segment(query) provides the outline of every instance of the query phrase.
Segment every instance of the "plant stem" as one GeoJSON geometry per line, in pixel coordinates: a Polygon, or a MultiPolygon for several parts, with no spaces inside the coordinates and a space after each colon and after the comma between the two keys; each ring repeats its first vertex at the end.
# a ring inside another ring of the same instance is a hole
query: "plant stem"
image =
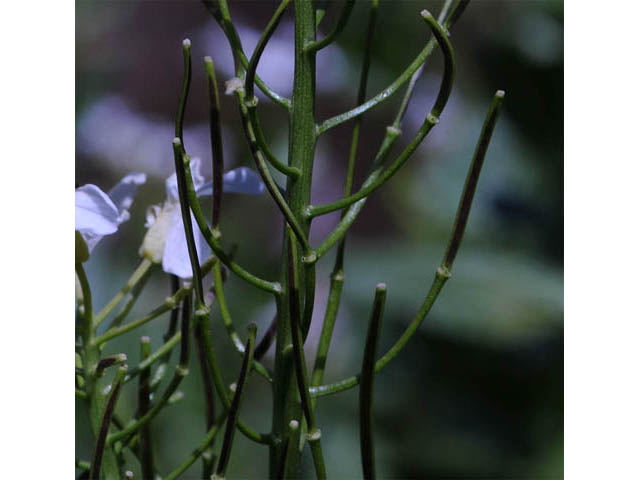
{"type": "Polygon", "coordinates": [[[306,45],[305,51],[309,53],[315,53],[334,42],[337,37],[345,27],[351,14],[353,8],[355,4],[355,0],[345,0],[340,16],[334,28],[326,37],[321,40],[312,42],[306,45]]]}
{"type": "Polygon", "coordinates": [[[174,375],[170,383],[166,388],[162,395],[150,409],[146,413],[136,420],[132,420],[125,428],[118,432],[108,436],[106,442],[107,446],[112,445],[116,442],[129,439],[156,416],[168,403],[182,381],[189,374],[189,333],[194,323],[191,319],[191,297],[190,295],[185,298],[183,307],[180,338],[181,346],[180,350],[179,361],[175,368],[174,375]]]}
{"type": "MultiPolygon", "coordinates": [[[[338,245],[335,262],[330,281],[330,287],[324,319],[311,379],[311,385],[316,386],[322,384],[323,380],[327,357],[339,308],[344,280],[344,267],[345,235],[340,241],[338,245]]],[[[357,105],[362,104],[365,100],[372,46],[378,7],[378,0],[372,0],[366,37],[364,47],[365,51],[356,101],[357,105]]],[[[358,146],[360,127],[362,116],[358,116],[355,121],[352,134],[344,192],[345,196],[349,196],[352,189],[358,146]]],[[[312,408],[315,409],[317,399],[312,398],[312,408]]],[[[342,220],[347,213],[345,209],[341,216],[342,220]]]]}
{"type": "MultiPolygon", "coordinates": [[[[224,292],[222,274],[220,266],[216,265],[214,268],[214,289],[222,320],[228,336],[236,351],[242,356],[244,356],[245,350],[245,346],[236,330],[231,317],[226,300],[226,297],[224,292]]],[[[251,367],[268,381],[272,383],[272,379],[266,367],[257,360],[254,355],[251,367]]]]}
{"type": "Polygon", "coordinates": [[[298,271],[296,267],[298,256],[295,239],[289,229],[289,242],[288,246],[289,258],[288,287],[289,293],[291,330],[292,334],[293,355],[297,382],[302,408],[309,430],[307,437],[311,448],[317,479],[326,479],[326,473],[321,445],[321,434],[316,424],[314,414],[308,389],[307,370],[305,362],[303,342],[300,323],[299,284],[298,271]]]}
{"type": "Polygon", "coordinates": [[[223,422],[227,416],[227,412],[222,412],[215,421],[200,444],[185,460],[181,465],[167,475],[163,480],[175,480],[195,462],[211,445],[220,430],[223,422]]]}
{"type": "Polygon", "coordinates": [[[360,423],[360,434],[361,456],[363,471],[363,477],[367,480],[376,478],[375,465],[375,448],[373,438],[373,387],[375,374],[374,368],[386,294],[386,284],[378,284],[376,291],[366,342],[361,371],[361,377],[359,397],[360,423]]]}
{"type": "Polygon", "coordinates": [[[104,319],[109,315],[126,295],[141,282],[145,280],[153,265],[151,261],[145,258],[143,258],[139,265],[127,281],[124,286],[107,304],[99,313],[97,313],[94,319],[94,323],[95,327],[99,326],[104,319]]]}
{"type": "Polygon", "coordinates": [[[220,456],[216,470],[216,476],[219,478],[224,478],[230,455],[241,403],[243,390],[247,380],[251,363],[252,363],[255,345],[257,326],[252,322],[248,327],[248,337],[245,349],[245,353],[236,385],[234,396],[228,411],[228,417],[222,446],[220,456]]]}
{"type": "MultiPolygon", "coordinates": [[[[305,45],[315,40],[315,10],[310,0],[294,0],[295,44],[292,107],[290,111],[289,138],[289,166],[297,168],[301,173],[299,178],[287,178],[286,194],[288,203],[304,234],[308,238],[311,221],[304,218],[304,211],[310,200],[311,187],[316,138],[315,125],[315,54],[304,52],[305,45]]],[[[269,478],[276,478],[282,458],[286,458],[283,473],[285,478],[297,478],[300,459],[299,448],[294,448],[289,456],[284,453],[290,433],[289,424],[292,420],[301,422],[301,412],[292,359],[291,315],[288,288],[283,288],[277,299],[278,318],[276,340],[273,392],[272,434],[274,441],[270,451],[269,478]]],[[[288,270],[289,266],[286,225],[284,227],[280,280],[282,285],[288,285],[288,270]]],[[[299,264],[299,277],[303,283],[305,279],[304,266],[299,264]]]]}
{"type": "MultiPolygon", "coordinates": [[[[236,76],[241,77],[248,66],[248,61],[246,55],[244,54],[240,40],[231,19],[230,14],[226,0],[218,0],[218,6],[215,5],[213,0],[202,0],[205,6],[219,24],[228,40],[230,46],[234,57],[236,76]]],[[[291,108],[291,101],[273,91],[256,75],[256,83],[266,96],[274,102],[288,110],[291,108]]]]}
{"type": "Polygon", "coordinates": [[[219,95],[214,64],[212,58],[208,56],[204,58],[207,83],[207,87],[209,94],[209,116],[210,138],[212,153],[212,191],[212,228],[216,229],[219,223],[223,185],[222,177],[224,168],[224,163],[222,139],[221,118],[219,100],[219,95]]]}
{"type": "MultiPolygon", "coordinates": [[[[468,173],[464,188],[459,201],[458,211],[451,234],[441,265],[436,271],[435,277],[424,301],[417,314],[402,335],[383,357],[378,360],[375,365],[375,372],[382,370],[403,349],[420,326],[432,307],[444,285],[451,275],[451,270],[462,239],[475,192],[481,169],[505,94],[501,89],[495,93],[492,103],[485,120],[468,173]]],[[[309,388],[310,394],[314,397],[328,395],[349,389],[358,384],[361,376],[353,376],[336,383],[309,388]]]]}
{"type": "MultiPolygon", "coordinates": [[[[149,423],[140,429],[140,453],[142,476],[150,479],[154,478],[153,453],[151,432],[149,423]]],[[[150,384],[151,378],[150,371],[147,370],[140,375],[138,387],[138,411],[141,416],[145,415],[150,407],[150,384]]],[[[146,336],[142,336],[140,342],[140,356],[142,361],[149,357],[150,353],[150,338],[146,336]]]]}
{"type": "MultiPolygon", "coordinates": [[[[97,366],[100,360],[100,350],[94,341],[95,331],[93,327],[93,319],[92,296],[87,276],[81,263],[76,262],[76,273],[82,290],[82,310],[80,314],[82,321],[82,337],[83,341],[82,358],[82,363],[84,370],[85,392],[89,409],[89,415],[93,433],[97,440],[101,430],[103,417],[107,403],[107,399],[101,392],[99,380],[96,374],[97,366]]],[[[106,478],[115,480],[119,479],[120,475],[118,460],[112,448],[106,446],[102,454],[102,470],[106,478]]]]}
{"type": "Polygon", "coordinates": [[[97,437],[89,475],[90,480],[99,480],[103,456],[105,452],[107,434],[110,426],[111,420],[120,391],[122,382],[126,373],[127,369],[126,365],[119,367],[114,380],[111,386],[109,397],[105,407],[98,436],[97,437]]]}
{"type": "Polygon", "coordinates": [[[182,162],[185,172],[185,176],[187,187],[187,195],[191,211],[202,234],[217,258],[240,278],[260,289],[277,295],[281,293],[282,286],[277,282],[270,282],[257,277],[244,269],[232,260],[231,256],[224,251],[219,242],[219,230],[213,231],[208,225],[205,218],[197,198],[190,169],[188,162],[182,162]]]}
{"type": "Polygon", "coordinates": [[[307,213],[311,217],[325,214],[348,206],[367,196],[380,187],[387,181],[403,166],[433,127],[438,123],[441,114],[448,100],[452,88],[454,75],[454,62],[453,49],[445,32],[428,11],[424,10],[420,13],[430,27],[444,54],[445,66],[440,88],[433,106],[422,125],[409,144],[390,166],[376,178],[367,182],[358,192],[335,202],[319,206],[310,206],[307,213]]]}

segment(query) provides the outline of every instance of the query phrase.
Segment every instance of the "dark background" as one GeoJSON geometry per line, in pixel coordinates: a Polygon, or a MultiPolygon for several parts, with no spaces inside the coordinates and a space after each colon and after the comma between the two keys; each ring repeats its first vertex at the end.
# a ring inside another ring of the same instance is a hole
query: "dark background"
{"type": "MultiPolygon", "coordinates": [[[[381,478],[562,478],[563,464],[563,3],[558,1],[495,1],[473,1],[451,33],[458,67],[453,93],[440,122],[407,164],[382,190],[374,193],[351,230],[347,244],[345,288],[325,378],[330,383],[357,372],[360,365],[370,307],[376,283],[386,281],[388,292],[380,349],[381,353],[392,345],[419,308],[444,249],[467,168],[485,114],[496,88],[508,93],[487,157],[466,235],[451,278],[430,315],[404,351],[376,379],[375,421],[378,471],[381,478]]],[[[194,63],[192,90],[186,116],[185,142],[190,153],[201,157],[210,177],[203,55],[214,57],[220,83],[232,76],[229,48],[217,25],[199,1],[76,1],[76,183],[93,183],[108,191],[128,171],[144,171],[149,178],[132,207],[131,220],[99,244],[87,266],[97,309],[103,306],[133,271],[144,232],[145,207],[164,201],[164,180],[172,171],[171,139],[182,74],[181,39],[191,38],[194,63]]],[[[437,16],[442,2],[381,1],[367,98],[373,96],[397,77],[428,40],[428,30],[418,13],[425,7],[437,16]]],[[[259,197],[225,196],[222,223],[225,241],[239,244],[238,260],[265,278],[277,276],[282,220],[269,195],[259,197]]],[[[354,107],[369,2],[359,1],[339,42],[318,55],[318,121],[354,107]]],[[[163,474],[174,468],[200,441],[204,433],[202,392],[196,362],[192,360],[192,373],[182,384],[185,400],[161,413],[153,423],[157,467],[163,474]]],[[[361,477],[356,389],[320,400],[318,414],[330,479],[361,477]]],[[[318,142],[312,200],[318,204],[339,198],[343,185],[351,127],[348,123],[329,132],[318,142]]],[[[292,11],[287,12],[257,71],[281,94],[291,95],[292,11]]],[[[264,331],[275,309],[271,298],[230,277],[227,288],[230,310],[240,331],[252,320],[264,331]]],[[[359,185],[405,90],[364,116],[356,180],[359,185]]],[[[406,117],[397,153],[418,127],[436,95],[443,60],[438,51],[429,60],[406,117]]],[[[230,8],[249,56],[277,2],[230,1],[230,8]]],[[[222,97],[226,168],[252,164],[240,127],[235,97],[222,97]]],[[[237,434],[228,474],[229,478],[265,478],[267,451],[237,434]]],[[[257,430],[270,430],[270,389],[255,375],[249,382],[241,416],[257,430]]],[[[287,123],[283,111],[262,96],[258,109],[272,150],[286,159],[287,123]]],[[[150,334],[154,349],[160,346],[168,317],[163,317],[109,345],[104,353],[126,352],[136,364],[139,335],[150,334]]],[[[316,313],[308,348],[312,360],[326,300],[333,253],[319,262],[316,313]]],[[[168,295],[168,279],[158,268],[131,316],[144,315],[168,295]]],[[[214,330],[225,382],[235,381],[241,359],[231,349],[215,312],[214,330]]],[[[93,448],[84,404],[76,402],[76,456],[89,459],[93,448]]],[[[311,243],[316,246],[337,222],[336,213],[315,220],[311,243]]],[[[135,411],[135,390],[129,386],[121,398],[118,413],[125,419],[135,411]]],[[[324,35],[336,21],[340,3],[331,5],[319,31],[324,35]]],[[[199,478],[200,462],[184,478],[199,478]]],[[[313,476],[307,449],[303,469],[313,476]]],[[[129,467],[139,476],[134,460],[129,467]]]]}

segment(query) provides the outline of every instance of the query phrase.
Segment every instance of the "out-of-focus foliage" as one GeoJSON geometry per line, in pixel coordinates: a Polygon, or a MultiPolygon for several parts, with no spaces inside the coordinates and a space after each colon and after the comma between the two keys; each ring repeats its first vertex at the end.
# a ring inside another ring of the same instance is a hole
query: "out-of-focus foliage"
{"type": "MultiPolygon", "coordinates": [[[[488,154],[465,239],[450,280],[419,333],[404,352],[377,377],[375,410],[380,478],[525,478],[561,478],[563,452],[563,191],[563,4],[558,1],[486,1],[473,1],[450,36],[457,54],[457,76],[452,98],[439,123],[402,172],[371,198],[347,239],[345,290],[325,378],[331,382],[359,370],[369,311],[376,282],[386,281],[389,290],[379,350],[388,348],[417,311],[445,247],[466,170],[484,116],[496,87],[507,91],[506,101],[488,154]]],[[[105,238],[86,266],[98,307],[105,303],[131,273],[142,238],[145,206],[163,200],[163,179],[172,171],[172,128],[181,78],[181,39],[191,37],[194,55],[193,96],[187,109],[185,141],[190,151],[209,162],[204,72],[197,59],[211,54],[223,80],[231,76],[230,54],[225,40],[199,1],[91,2],[77,2],[77,184],[93,183],[107,187],[129,170],[145,171],[151,180],[141,190],[128,222],[116,236],[105,238]]],[[[423,7],[438,12],[441,2],[381,1],[369,90],[370,96],[391,82],[423,45],[428,33],[418,14],[423,7]]],[[[276,276],[282,220],[269,198],[224,197],[222,225],[226,241],[239,243],[238,258],[265,276],[276,276]]],[[[318,120],[354,106],[368,2],[360,0],[341,39],[318,56],[318,120]]],[[[185,400],[153,421],[158,468],[166,472],[197,445],[204,434],[203,405],[199,376],[193,373],[184,382],[185,400]]],[[[330,478],[360,477],[356,391],[322,399],[318,410],[330,478]]],[[[351,129],[346,124],[322,138],[318,144],[313,198],[316,203],[337,199],[342,191],[351,129]]],[[[281,93],[290,93],[293,41],[290,12],[265,52],[258,72],[281,93]]],[[[254,320],[263,332],[271,318],[269,299],[230,277],[227,289],[230,307],[240,328],[254,320]]],[[[362,178],[400,101],[400,95],[364,117],[356,179],[362,178]]],[[[251,52],[276,3],[240,1],[230,3],[246,52],[251,52]]],[[[222,97],[226,168],[251,164],[243,139],[235,99],[222,97]]],[[[402,129],[407,137],[417,128],[435,94],[442,60],[437,54],[428,63],[402,129]]],[[[229,468],[229,478],[263,478],[268,452],[238,436],[229,468]]],[[[271,392],[261,379],[251,377],[243,406],[243,418],[258,430],[270,429],[271,392]]],[[[267,136],[277,155],[286,155],[287,127],[285,115],[262,96],[259,109],[267,136]]],[[[217,321],[214,329],[226,383],[232,383],[241,362],[217,321]]],[[[145,314],[168,294],[168,281],[156,272],[133,313],[145,314]]],[[[311,342],[318,336],[333,255],[318,266],[319,290],[311,342]]],[[[92,447],[83,404],[77,403],[77,457],[90,458],[92,447]]],[[[154,347],[159,346],[168,318],[160,317],[138,333],[151,335],[154,347]]],[[[135,392],[124,389],[118,414],[126,419],[135,410],[135,392]]],[[[315,220],[312,239],[327,233],[338,217],[336,213],[315,220]]],[[[108,348],[137,352],[139,337],[126,335],[108,348]]],[[[324,33],[335,20],[339,5],[332,5],[321,28],[324,33]]],[[[197,475],[201,466],[197,463],[188,473],[197,475]]]]}

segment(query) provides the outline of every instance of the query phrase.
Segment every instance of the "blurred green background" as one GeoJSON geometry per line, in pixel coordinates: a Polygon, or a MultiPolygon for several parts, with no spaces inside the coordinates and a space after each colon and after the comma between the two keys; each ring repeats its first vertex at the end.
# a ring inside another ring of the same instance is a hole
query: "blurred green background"
{"type": "MultiPolygon", "coordinates": [[[[496,88],[507,91],[504,107],[489,150],[465,238],[450,279],[429,317],[401,355],[377,376],[375,414],[377,464],[380,478],[561,478],[563,474],[563,4],[559,1],[472,1],[450,36],[457,55],[457,75],[451,99],[438,125],[401,172],[371,198],[351,230],[347,244],[345,288],[325,378],[331,383],[358,371],[376,282],[386,282],[389,291],[379,351],[391,346],[419,308],[446,245],[466,171],[485,114],[496,88]]],[[[171,139],[182,74],[181,39],[190,37],[194,61],[192,91],[186,115],[185,143],[190,154],[202,157],[210,177],[203,55],[213,56],[221,83],[232,76],[231,54],[219,28],[198,0],[182,1],[76,1],[76,184],[94,183],[107,191],[128,171],[144,171],[149,177],[133,206],[130,221],[100,243],[86,266],[98,309],[106,303],[133,271],[143,237],[145,207],[164,201],[164,180],[172,171],[171,139]]],[[[222,226],[226,243],[238,243],[237,259],[264,277],[276,277],[283,220],[267,194],[261,197],[224,196],[222,226]]],[[[418,13],[425,7],[436,15],[443,2],[381,1],[374,45],[368,98],[387,85],[406,67],[430,36],[418,13]]],[[[359,1],[339,42],[318,55],[317,119],[324,119],[354,107],[369,2],[359,1]]],[[[161,413],[152,424],[156,463],[161,474],[173,469],[200,441],[204,433],[203,397],[195,355],[190,375],[182,384],[185,400],[161,413]]],[[[320,400],[318,412],[330,479],[361,477],[356,389],[320,400]]],[[[313,201],[318,204],[337,199],[342,193],[351,126],[347,124],[333,130],[319,140],[314,173],[313,201]]],[[[280,93],[291,94],[293,36],[292,12],[287,12],[257,71],[280,93]]],[[[240,331],[253,320],[263,333],[275,310],[272,299],[230,276],[226,289],[231,312],[240,331]]],[[[401,100],[402,92],[364,116],[356,180],[359,185],[401,100]]],[[[442,63],[439,51],[431,57],[410,105],[397,153],[423,120],[437,92],[442,63]]],[[[278,2],[230,1],[230,9],[249,55],[278,2]]],[[[226,169],[253,164],[244,141],[234,97],[222,97],[226,169]]],[[[237,435],[227,477],[265,479],[268,451],[237,435]]],[[[250,378],[241,416],[259,431],[270,429],[271,393],[260,377],[250,378]]],[[[269,142],[280,158],[286,158],[287,122],[283,112],[263,97],[258,107],[269,142]]],[[[104,353],[126,352],[135,365],[140,335],[151,335],[153,349],[159,347],[169,318],[165,316],[109,345],[104,353]]],[[[318,293],[308,355],[313,358],[327,295],[333,253],[318,264],[318,293]]],[[[169,280],[158,268],[132,313],[132,319],[158,306],[169,293],[169,280]]],[[[234,382],[241,359],[233,352],[215,311],[213,325],[225,382],[234,382]]],[[[93,447],[84,404],[76,402],[76,458],[89,459],[93,447]]],[[[335,214],[317,218],[312,227],[312,244],[317,245],[338,221],[335,214]]],[[[126,419],[136,410],[134,384],[123,391],[117,412],[126,419]]],[[[340,3],[332,3],[319,31],[325,34],[335,22],[340,3]]],[[[196,463],[183,478],[199,478],[201,463],[196,463]]],[[[313,472],[307,449],[303,469],[311,477],[313,472]]],[[[133,459],[128,466],[141,478],[133,459]]]]}

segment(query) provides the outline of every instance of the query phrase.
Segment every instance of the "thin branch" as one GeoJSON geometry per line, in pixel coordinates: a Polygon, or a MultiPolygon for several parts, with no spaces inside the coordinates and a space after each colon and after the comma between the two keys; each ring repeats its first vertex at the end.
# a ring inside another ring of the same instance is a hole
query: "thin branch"
{"type": "MultiPolygon", "coordinates": [[[[193,322],[191,320],[191,296],[187,296],[183,307],[180,337],[178,337],[181,344],[179,359],[179,363],[176,365],[173,378],[159,399],[146,413],[136,420],[132,420],[125,428],[118,432],[109,435],[106,440],[106,445],[113,445],[115,442],[129,439],[156,416],[168,403],[182,381],[189,374],[189,333],[193,327],[193,322]]],[[[146,361],[150,360],[152,356],[151,354],[146,361]]]]}
{"type": "MultiPolygon", "coordinates": [[[[298,179],[301,175],[300,169],[288,165],[281,161],[273,154],[268,145],[258,117],[256,105],[254,104],[247,105],[248,119],[253,128],[255,135],[257,144],[260,150],[264,155],[269,163],[277,170],[285,175],[294,179],[298,179]]],[[[241,115],[245,114],[241,109],[241,115]]]]}
{"type": "Polygon", "coordinates": [[[174,157],[177,179],[179,197],[184,229],[189,256],[192,268],[194,289],[196,296],[196,303],[199,306],[204,304],[204,298],[201,269],[195,242],[193,227],[187,194],[187,189],[184,164],[188,164],[190,159],[184,152],[180,139],[176,137],[173,141],[174,157]]]}
{"type": "Polygon", "coordinates": [[[433,127],[438,123],[439,117],[447,102],[452,88],[454,73],[454,61],[453,50],[446,33],[429,12],[424,9],[421,13],[423,18],[431,28],[435,37],[444,53],[445,67],[438,95],[430,112],[426,117],[422,125],[409,144],[403,151],[385,171],[372,181],[367,182],[357,193],[331,203],[319,206],[309,206],[306,215],[310,218],[344,208],[366,197],[386,183],[404,164],[410,157],[433,127]]]}
{"type": "Polygon", "coordinates": [[[291,0],[282,0],[280,4],[277,8],[260,37],[257,43],[248,65],[246,72],[245,82],[246,96],[248,100],[252,102],[254,98],[254,85],[256,74],[256,70],[261,56],[268,42],[275,31],[291,0]]]}
{"type": "Polygon", "coordinates": [[[238,97],[241,114],[242,123],[246,138],[249,144],[251,154],[254,159],[260,175],[268,191],[283,215],[288,225],[290,225],[299,241],[307,251],[311,249],[305,234],[288,204],[279,190],[269,171],[263,154],[259,146],[248,114],[248,110],[244,100],[244,93],[240,90],[235,90],[238,97]]]}
{"type": "MultiPolygon", "coordinates": [[[[239,37],[231,19],[226,0],[218,0],[218,6],[215,5],[213,0],[202,0],[205,6],[220,26],[228,41],[234,57],[235,63],[236,76],[241,77],[248,66],[248,61],[241,44],[239,37]]],[[[255,82],[265,95],[275,103],[290,111],[291,108],[291,100],[280,95],[268,87],[257,74],[255,82]]]]}
{"type": "Polygon", "coordinates": [[[191,55],[190,51],[191,47],[191,43],[189,39],[184,39],[182,43],[183,51],[183,56],[184,76],[176,118],[175,127],[175,137],[179,139],[182,145],[184,145],[183,134],[184,113],[185,111],[191,80],[191,55]]]}
{"type": "Polygon", "coordinates": [[[505,94],[504,90],[498,90],[495,94],[492,104],[486,117],[466,179],[463,194],[460,200],[453,229],[448,246],[443,259],[442,267],[450,271],[461,244],[464,233],[484,160],[503,101],[505,94]]]}
{"type": "Polygon", "coordinates": [[[288,280],[289,314],[293,348],[293,356],[302,409],[309,429],[307,436],[312,454],[317,479],[326,479],[326,470],[323,457],[321,443],[321,431],[317,427],[309,393],[300,322],[299,285],[298,270],[297,266],[298,256],[295,239],[292,231],[288,229],[287,247],[288,257],[288,280]]]}
{"type": "MultiPolygon", "coordinates": [[[[171,355],[171,351],[168,351],[160,360],[160,362],[150,381],[150,393],[155,392],[160,384],[166,373],[171,355]]],[[[167,330],[163,336],[163,341],[166,343],[176,334],[177,328],[180,313],[178,308],[174,308],[171,313],[167,330]]],[[[178,292],[179,288],[179,278],[174,275],[170,275],[171,292],[173,297],[178,292]]],[[[141,363],[147,360],[151,355],[144,359],[141,363]]]]}
{"type": "Polygon", "coordinates": [[[104,319],[110,314],[125,296],[141,282],[145,281],[153,265],[151,261],[145,258],[144,258],[122,288],[94,318],[94,325],[95,327],[99,326],[104,319]]]}
{"type": "Polygon", "coordinates": [[[253,360],[253,356],[257,329],[256,324],[252,323],[248,327],[248,337],[245,349],[245,353],[241,367],[240,373],[236,384],[234,396],[228,411],[228,417],[221,451],[216,471],[217,478],[224,478],[230,455],[241,403],[243,390],[248,376],[250,366],[253,360]]]}
{"type": "MultiPolygon", "coordinates": [[[[403,73],[386,88],[366,102],[344,113],[337,115],[322,122],[317,128],[317,134],[320,135],[324,133],[328,130],[349,120],[356,118],[372,108],[377,106],[388,99],[402,87],[424,63],[435,47],[438,42],[436,38],[432,38],[427,43],[420,53],[416,57],[403,73]]],[[[459,17],[468,2],[461,2],[451,12],[456,14],[450,17],[443,26],[443,30],[447,31],[459,17]]]]}
{"type": "Polygon", "coordinates": [[[223,422],[227,417],[227,412],[223,412],[217,418],[198,447],[192,451],[192,452],[184,461],[181,465],[167,475],[164,480],[175,480],[183,473],[210,447],[218,433],[223,422]]]}
{"type": "MultiPolygon", "coordinates": [[[[214,268],[214,290],[223,323],[228,336],[236,351],[243,357],[245,352],[245,347],[234,325],[229,311],[223,286],[222,270],[218,266],[214,268]]],[[[254,354],[254,358],[251,367],[268,381],[272,382],[271,376],[267,368],[258,361],[254,354]]]]}
{"type": "MultiPolygon", "coordinates": [[[[149,423],[140,429],[140,459],[141,463],[142,477],[151,479],[154,478],[155,472],[153,464],[153,457],[152,438],[149,423]]],[[[150,408],[150,384],[151,378],[150,371],[147,370],[139,376],[138,391],[138,411],[141,416],[145,415],[150,408]]],[[[144,335],[140,340],[140,356],[142,361],[149,357],[151,352],[150,347],[150,338],[144,335]]]]}
{"type": "Polygon", "coordinates": [[[182,162],[184,170],[187,187],[187,195],[193,216],[202,234],[217,258],[233,272],[248,283],[252,284],[258,288],[273,294],[279,295],[282,289],[278,282],[270,282],[262,279],[248,272],[231,259],[230,255],[225,252],[221,247],[219,241],[219,232],[215,233],[211,229],[207,224],[194,188],[189,162],[182,162]]]}
{"type": "Polygon", "coordinates": [[[254,354],[254,361],[261,359],[266,353],[269,349],[272,344],[276,334],[277,330],[277,324],[278,318],[277,313],[272,320],[267,330],[264,334],[262,338],[256,347],[254,354]]]}
{"type": "MultiPolygon", "coordinates": [[[[402,104],[392,125],[387,127],[385,136],[377,153],[372,166],[372,171],[363,185],[367,185],[372,182],[380,175],[383,166],[393,146],[401,134],[402,121],[406,107],[413,92],[420,71],[424,68],[424,64],[416,71],[412,77],[403,99],[402,104]]],[[[324,255],[334,244],[342,239],[361,211],[366,203],[367,197],[366,197],[350,206],[336,227],[328,236],[321,246],[319,253],[320,256],[324,255]]],[[[468,0],[460,0],[453,8],[450,3],[446,3],[440,13],[439,19],[443,19],[443,27],[449,31],[468,3],[468,0]]],[[[432,52],[437,41],[432,39],[432,45],[427,56],[432,52]]]]}
{"type": "Polygon", "coordinates": [[[220,216],[222,191],[223,187],[222,177],[224,166],[222,139],[221,119],[218,89],[214,64],[212,58],[208,56],[204,58],[207,81],[207,87],[209,94],[209,116],[210,138],[212,153],[212,173],[213,191],[212,196],[213,200],[212,209],[212,228],[217,229],[220,216]]]}
{"type": "Polygon", "coordinates": [[[310,43],[305,46],[304,51],[309,54],[318,52],[318,51],[334,42],[345,27],[348,21],[355,3],[355,0],[345,0],[341,12],[340,16],[334,28],[326,37],[321,40],[310,43]]]}
{"type": "Polygon", "coordinates": [[[110,395],[106,405],[101,424],[100,430],[98,434],[91,464],[91,468],[89,476],[90,480],[99,480],[103,454],[107,443],[107,435],[116,403],[118,399],[123,379],[127,371],[126,365],[119,368],[111,385],[110,395]]]}
{"type": "Polygon", "coordinates": [[[361,377],[359,397],[360,423],[360,436],[361,456],[363,471],[363,477],[368,480],[376,478],[375,467],[375,450],[373,438],[373,387],[375,374],[374,369],[377,352],[378,342],[386,295],[386,284],[378,284],[376,291],[366,342],[361,371],[361,377]]]}
{"type": "MultiPolygon", "coordinates": [[[[379,372],[399,354],[409,341],[420,326],[431,309],[444,285],[451,275],[452,266],[462,238],[480,173],[489,143],[505,94],[503,90],[498,90],[495,95],[484,124],[469,170],[464,188],[459,203],[458,212],[443,260],[436,272],[435,277],[424,301],[418,312],[405,331],[392,347],[375,363],[375,372],[379,372]]],[[[357,385],[360,380],[360,376],[356,375],[336,383],[309,388],[312,397],[318,397],[328,395],[349,389],[357,385]]]]}

